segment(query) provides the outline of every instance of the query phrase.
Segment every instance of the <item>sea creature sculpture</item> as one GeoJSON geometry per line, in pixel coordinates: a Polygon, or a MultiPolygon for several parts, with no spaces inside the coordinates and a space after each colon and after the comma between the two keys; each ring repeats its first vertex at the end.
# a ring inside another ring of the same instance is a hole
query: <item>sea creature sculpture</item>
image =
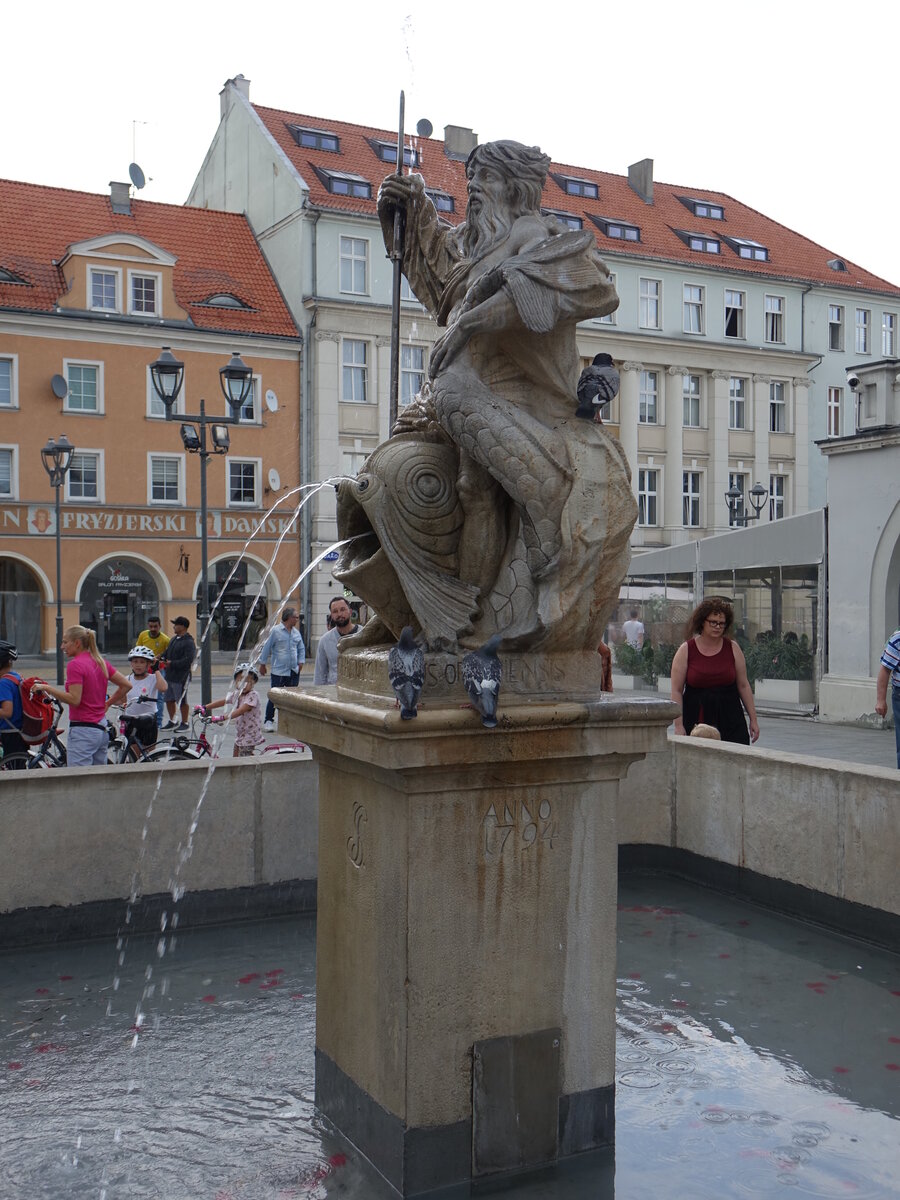
{"type": "Polygon", "coordinates": [[[391,648],[388,657],[389,678],[400,707],[400,715],[402,719],[409,720],[417,717],[417,706],[425,680],[424,653],[414,639],[412,628],[408,625],[403,628],[398,644],[391,648]]]}
{"type": "Polygon", "coordinates": [[[487,728],[494,728],[497,724],[497,708],[502,677],[502,665],[497,653],[502,637],[498,634],[489,639],[480,649],[471,652],[462,659],[462,680],[473,706],[481,715],[483,725],[487,728]]]}
{"type": "Polygon", "coordinates": [[[612,401],[619,392],[620,378],[609,353],[598,353],[594,358],[591,365],[582,370],[577,389],[578,407],[575,413],[577,417],[592,419],[599,424],[603,424],[601,410],[612,401]]]}

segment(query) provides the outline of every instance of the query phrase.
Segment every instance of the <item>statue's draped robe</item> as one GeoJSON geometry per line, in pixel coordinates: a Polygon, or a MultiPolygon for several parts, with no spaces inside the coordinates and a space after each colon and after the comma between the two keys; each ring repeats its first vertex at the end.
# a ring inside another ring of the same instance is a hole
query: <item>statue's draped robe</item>
{"type": "MultiPolygon", "coordinates": [[[[534,214],[521,217],[477,259],[464,257],[462,226],[454,230],[439,219],[432,204],[418,193],[408,210],[402,267],[418,299],[451,330],[460,315],[501,287],[512,306],[504,329],[472,336],[466,348],[436,374],[429,402],[435,419],[461,451],[459,493],[467,515],[467,536],[461,549],[461,576],[481,588],[482,604],[474,626],[475,640],[500,631],[508,644],[576,649],[597,645],[609,607],[609,596],[595,583],[600,566],[617,583],[628,564],[627,544],[636,511],[620,446],[598,425],[574,418],[576,388],[581,366],[576,343],[576,323],[614,310],[618,299],[591,233],[565,230],[553,219],[534,214]],[[565,615],[579,603],[585,609],[572,621],[565,615]]],[[[383,217],[386,246],[392,247],[392,223],[383,217]]]]}

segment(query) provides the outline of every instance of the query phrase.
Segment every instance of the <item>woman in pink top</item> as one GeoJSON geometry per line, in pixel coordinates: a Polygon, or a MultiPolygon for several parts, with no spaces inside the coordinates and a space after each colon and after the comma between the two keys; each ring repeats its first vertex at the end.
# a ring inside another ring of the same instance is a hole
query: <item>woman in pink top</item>
{"type": "Polygon", "coordinates": [[[74,625],[64,632],[61,644],[68,660],[65,689],[45,683],[36,684],[34,690],[43,691],[70,706],[69,732],[67,738],[67,762],[68,766],[103,765],[107,762],[108,738],[106,723],[107,705],[120,703],[128,693],[130,686],[127,679],[99,654],[93,630],[74,625]],[[106,692],[110,681],[118,687],[116,693],[107,701],[106,692]]]}

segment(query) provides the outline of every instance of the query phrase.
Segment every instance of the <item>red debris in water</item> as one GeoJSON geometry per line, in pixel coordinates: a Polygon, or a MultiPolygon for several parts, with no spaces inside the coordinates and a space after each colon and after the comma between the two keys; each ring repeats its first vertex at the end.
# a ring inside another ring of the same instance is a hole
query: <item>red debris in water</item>
{"type": "Polygon", "coordinates": [[[821,990],[826,988],[827,986],[824,982],[820,981],[814,981],[810,982],[807,982],[805,986],[808,988],[815,990],[821,990]]]}
{"type": "Polygon", "coordinates": [[[21,1070],[23,1065],[21,1062],[9,1062],[7,1065],[9,1070],[21,1070]]]}
{"type": "Polygon", "coordinates": [[[42,1043],[35,1048],[38,1053],[47,1053],[52,1051],[61,1052],[65,1049],[60,1045],[52,1043],[42,1043]]]}
{"type": "Polygon", "coordinates": [[[238,981],[241,984],[247,984],[261,977],[258,973],[253,972],[239,978],[238,981]]]}
{"type": "Polygon", "coordinates": [[[341,1167],[347,1164],[347,1157],[342,1153],[335,1153],[329,1157],[329,1163],[334,1167],[341,1167]]]}
{"type": "Polygon", "coordinates": [[[668,1033],[672,1032],[676,1030],[676,1026],[674,1024],[667,1022],[663,1022],[658,1027],[659,1031],[664,1033],[668,1033]]]}
{"type": "Polygon", "coordinates": [[[699,936],[696,932],[692,932],[687,934],[688,939],[689,938],[696,938],[699,936]]]}
{"type": "Polygon", "coordinates": [[[59,975],[59,980],[64,982],[72,980],[74,976],[68,975],[59,975]]]}
{"type": "Polygon", "coordinates": [[[834,1073],[849,1073],[850,1068],[843,1066],[834,1066],[833,1069],[834,1073]]]}
{"type": "Polygon", "coordinates": [[[280,980],[274,979],[259,985],[260,990],[268,990],[279,986],[280,980]]]}
{"type": "Polygon", "coordinates": [[[685,1001],[681,1000],[673,1000],[671,1003],[673,1007],[682,1008],[687,1008],[689,1004],[685,1001]]]}
{"type": "Polygon", "coordinates": [[[50,988],[43,987],[35,989],[35,994],[40,995],[45,995],[50,993],[50,988]]]}
{"type": "Polygon", "coordinates": [[[730,953],[726,952],[722,952],[717,956],[721,959],[727,959],[731,957],[730,953]]]}
{"type": "Polygon", "coordinates": [[[885,1069],[893,1071],[900,1071],[900,1064],[896,1063],[885,1063],[885,1069]]]}
{"type": "Polygon", "coordinates": [[[216,1001],[216,996],[212,994],[209,994],[201,997],[201,1001],[205,1003],[212,1003],[216,1001]]]}
{"type": "Polygon", "coordinates": [[[751,922],[747,919],[742,919],[737,922],[738,925],[744,927],[749,926],[751,922]]]}
{"type": "Polygon", "coordinates": [[[304,993],[292,993],[290,999],[300,999],[304,998],[304,993]]]}
{"type": "Polygon", "coordinates": [[[900,1044],[900,1037],[894,1036],[890,1036],[888,1039],[889,1042],[895,1044],[900,1044]]]}
{"type": "Polygon", "coordinates": [[[890,994],[900,997],[900,990],[892,990],[890,994]]]}
{"type": "Polygon", "coordinates": [[[284,969],[278,968],[266,971],[266,977],[273,977],[278,976],[284,974],[284,969]]]}
{"type": "Polygon", "coordinates": [[[628,978],[633,979],[641,979],[641,973],[637,972],[633,972],[628,975],[628,978]]]}
{"type": "Polygon", "coordinates": [[[642,931],[641,937],[642,936],[653,936],[653,931],[649,929],[642,931]]]}

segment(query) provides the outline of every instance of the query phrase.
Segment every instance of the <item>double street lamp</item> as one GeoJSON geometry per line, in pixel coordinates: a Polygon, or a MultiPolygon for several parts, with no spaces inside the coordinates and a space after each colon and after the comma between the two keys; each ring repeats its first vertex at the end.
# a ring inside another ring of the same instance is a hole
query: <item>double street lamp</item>
{"type": "Polygon", "coordinates": [[[755,512],[751,516],[746,509],[743,491],[734,485],[724,493],[731,520],[732,525],[745,527],[752,521],[760,520],[761,511],[768,498],[768,493],[761,483],[757,483],[749,490],[749,500],[755,512]]]}
{"type": "Polygon", "coordinates": [[[60,490],[71,464],[76,449],[63,433],[56,441],[51,437],[41,451],[42,463],[49,476],[51,485],[55,490],[56,564],[57,613],[56,620],[56,657],[57,685],[62,686],[64,681],[62,642],[63,623],[61,593],[61,527],[60,490]]]}
{"type": "Polygon", "coordinates": [[[211,671],[211,647],[209,637],[208,538],[207,461],[211,454],[225,454],[231,442],[226,426],[239,423],[241,410],[249,397],[252,387],[252,369],[245,364],[237,352],[219,372],[221,389],[231,411],[231,416],[207,418],[204,398],[199,401],[200,414],[176,414],[175,406],[184,381],[184,364],[174,357],[169,347],[163,347],[160,356],[150,367],[153,388],[164,406],[166,421],[184,417],[180,432],[185,450],[200,455],[201,469],[201,610],[199,615],[201,643],[201,703],[208,704],[212,698],[211,671]],[[207,448],[207,426],[210,430],[211,450],[207,448]]]}

